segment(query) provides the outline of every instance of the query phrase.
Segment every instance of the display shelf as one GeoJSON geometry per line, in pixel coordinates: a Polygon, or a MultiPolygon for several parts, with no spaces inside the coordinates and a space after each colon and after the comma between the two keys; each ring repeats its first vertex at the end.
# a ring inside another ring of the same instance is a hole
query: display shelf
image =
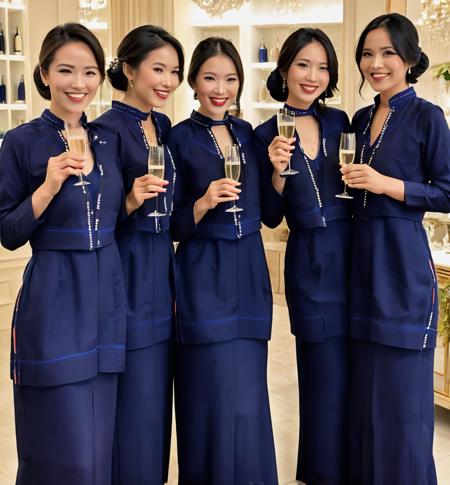
{"type": "Polygon", "coordinates": [[[31,116],[31,83],[28,36],[28,12],[27,10],[28,4],[26,0],[21,2],[0,2],[0,21],[2,25],[4,36],[4,53],[0,55],[0,77],[3,75],[6,87],[6,103],[0,103],[0,138],[8,130],[15,127],[19,124],[29,120],[31,116]],[[18,54],[14,54],[13,36],[18,26],[22,41],[22,52],[18,54]],[[18,94],[17,90],[22,74],[24,78],[26,102],[16,103],[18,94]]]}
{"type": "MultiPolygon", "coordinates": [[[[105,64],[107,69],[113,56],[112,48],[111,21],[111,11],[110,2],[107,2],[105,8],[97,11],[96,14],[97,18],[94,20],[88,20],[82,17],[80,12],[80,22],[96,34],[105,52],[105,64]]],[[[109,83],[106,78],[102,85],[101,84],[94,99],[86,109],[86,115],[90,121],[96,118],[111,107],[112,91],[109,83]]]]}

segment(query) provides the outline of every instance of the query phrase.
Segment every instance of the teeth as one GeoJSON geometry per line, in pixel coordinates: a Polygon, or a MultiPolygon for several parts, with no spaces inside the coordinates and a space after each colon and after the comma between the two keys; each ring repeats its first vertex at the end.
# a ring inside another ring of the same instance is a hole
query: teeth
{"type": "Polygon", "coordinates": [[[68,96],[79,99],[82,99],[85,95],[84,93],[78,94],[79,93],[74,94],[76,93],[67,93],[68,96]]]}

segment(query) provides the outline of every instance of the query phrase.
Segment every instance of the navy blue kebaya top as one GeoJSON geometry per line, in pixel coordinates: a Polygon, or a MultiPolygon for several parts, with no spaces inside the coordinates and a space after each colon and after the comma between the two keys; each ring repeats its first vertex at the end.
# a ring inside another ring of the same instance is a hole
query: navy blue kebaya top
{"type": "MultiPolygon", "coordinates": [[[[147,217],[155,208],[155,199],[145,201],[143,205],[124,220],[118,229],[118,244],[122,261],[128,296],[127,349],[143,348],[169,339],[172,335],[174,314],[173,255],[173,246],[169,231],[169,224],[173,201],[173,195],[176,179],[175,165],[169,149],[164,145],[165,161],[165,171],[164,178],[169,181],[166,192],[158,197],[158,210],[167,214],[162,217],[147,217]]],[[[164,138],[170,129],[170,121],[166,115],[153,111],[143,112],[127,104],[113,100],[112,108],[97,119],[93,125],[112,131],[118,139],[120,160],[125,187],[125,192],[129,193],[136,178],[148,173],[148,142],[145,136],[142,124],[150,115],[154,125],[158,144],[162,144],[164,138]]]]}
{"type": "Polygon", "coordinates": [[[276,227],[285,215],[290,231],[285,256],[285,287],[292,332],[301,341],[321,343],[327,338],[348,334],[350,230],[350,201],[336,198],[335,194],[341,193],[344,189],[339,168],[339,149],[340,133],[349,131],[348,117],[344,112],[336,109],[321,107],[316,103],[307,110],[300,110],[285,106],[297,116],[314,116],[320,127],[320,144],[316,159],[310,159],[302,150],[298,134],[291,160],[291,166],[298,174],[287,177],[283,193],[279,194],[274,188],[272,182],[273,166],[268,156],[268,147],[278,133],[276,115],[256,128],[257,152],[262,174],[262,221],[270,227],[276,227]]]}
{"type": "Polygon", "coordinates": [[[77,177],[69,177],[39,219],[35,219],[31,202],[32,193],[44,182],[49,158],[60,154],[68,149],[63,132],[65,123],[46,109],[41,117],[8,132],[0,149],[0,236],[2,245],[9,249],[16,249],[29,241],[34,253],[25,271],[23,283],[14,314],[11,371],[16,383],[34,385],[56,385],[91,378],[99,372],[118,372],[124,369],[125,331],[125,294],[119,256],[114,237],[116,222],[123,212],[123,189],[118,160],[116,139],[100,128],[93,129],[82,117],[82,123],[87,130],[95,163],[93,171],[86,177],[92,184],[84,187],[74,186],[77,177]]]}
{"type": "Polygon", "coordinates": [[[405,201],[401,202],[384,195],[379,195],[360,190],[351,191],[355,198],[353,206],[354,218],[351,311],[351,337],[372,340],[384,344],[413,349],[435,347],[437,331],[437,288],[436,277],[426,235],[421,222],[425,211],[450,212],[450,133],[441,109],[427,101],[417,97],[413,88],[409,88],[389,99],[390,110],[380,135],[371,147],[369,140],[372,116],[379,104],[379,95],[375,100],[375,105],[358,110],[351,122],[357,137],[356,163],[368,163],[379,173],[405,181],[405,201]]]}
{"type": "Polygon", "coordinates": [[[179,340],[185,343],[209,343],[241,338],[269,339],[271,329],[272,302],[269,277],[260,232],[260,197],[259,172],[254,147],[254,135],[250,124],[237,118],[226,116],[224,120],[217,122],[197,112],[193,112],[190,118],[178,124],[169,132],[168,143],[174,157],[177,169],[177,182],[174,201],[174,210],[171,220],[171,231],[175,240],[179,240],[176,256],[177,316],[177,329],[179,340]],[[245,210],[237,214],[224,211],[232,204],[223,203],[211,210],[195,225],[193,207],[195,202],[205,194],[211,182],[225,177],[223,156],[211,128],[217,123],[226,125],[235,144],[239,146],[241,161],[241,192],[237,205],[245,210]]]}

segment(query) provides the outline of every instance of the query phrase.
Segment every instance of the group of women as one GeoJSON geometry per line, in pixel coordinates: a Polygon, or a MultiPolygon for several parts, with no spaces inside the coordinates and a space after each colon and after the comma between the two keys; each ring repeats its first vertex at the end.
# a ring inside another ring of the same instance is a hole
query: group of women
{"type": "Polygon", "coordinates": [[[278,485],[267,384],[267,343],[271,335],[272,295],[260,232],[261,222],[275,228],[285,216],[290,230],[286,253],[286,296],[296,345],[300,395],[300,436],[296,479],[311,485],[436,485],[433,455],[433,350],[436,342],[437,286],[433,264],[421,221],[425,211],[450,212],[450,134],[440,108],[418,97],[411,86],[429,65],[411,21],[397,13],[375,18],[360,35],[355,58],[362,77],[378,94],[373,105],[356,112],[351,125],[346,114],[324,103],[338,88],[338,60],[328,36],[319,29],[301,28],[286,38],[268,85],[270,92],[295,118],[296,134],[291,140],[279,135],[275,116],[254,130],[248,122],[227,113],[232,103],[238,106],[244,80],[242,61],[232,42],[216,36],[205,39],[195,47],[187,77],[200,108],[172,129],[168,117],[158,111],[183,80],[184,61],[182,45],[164,29],[146,24],[125,35],[107,72],[111,85],[125,94],[107,112],[89,124],[83,113],[105,76],[104,55],[97,38],[85,27],[73,23],[55,27],[45,37],[33,79],[39,92],[51,104],[40,117],[8,132],[0,150],[0,233],[2,245],[13,250],[29,241],[33,251],[14,310],[11,359],[19,465],[16,485],[161,485],[167,481],[172,415],[172,382],[174,378],[179,485],[278,485]],[[339,166],[339,134],[356,132],[356,164],[339,166]],[[239,181],[224,176],[224,154],[230,145],[238,146],[241,168],[239,181]],[[152,146],[163,147],[164,180],[148,173],[147,159],[152,146]],[[69,126],[82,129],[90,142],[83,155],[70,148],[69,126]],[[334,197],[346,182],[352,191],[354,202],[334,197]],[[289,162],[299,174],[284,178],[282,174],[289,162]],[[236,200],[242,212],[226,211],[236,200]],[[80,174],[88,185],[75,184],[80,174]],[[148,217],[157,208],[162,216],[148,217]],[[173,241],[179,242],[174,256],[173,241]]]}

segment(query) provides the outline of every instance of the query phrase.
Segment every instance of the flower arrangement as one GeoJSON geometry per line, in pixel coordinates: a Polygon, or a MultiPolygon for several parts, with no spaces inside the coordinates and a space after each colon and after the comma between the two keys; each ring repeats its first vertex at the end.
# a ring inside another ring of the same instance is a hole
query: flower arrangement
{"type": "Polygon", "coordinates": [[[435,67],[434,72],[434,77],[438,80],[441,76],[445,81],[450,82],[450,62],[446,63],[444,63],[439,65],[435,67]]]}

